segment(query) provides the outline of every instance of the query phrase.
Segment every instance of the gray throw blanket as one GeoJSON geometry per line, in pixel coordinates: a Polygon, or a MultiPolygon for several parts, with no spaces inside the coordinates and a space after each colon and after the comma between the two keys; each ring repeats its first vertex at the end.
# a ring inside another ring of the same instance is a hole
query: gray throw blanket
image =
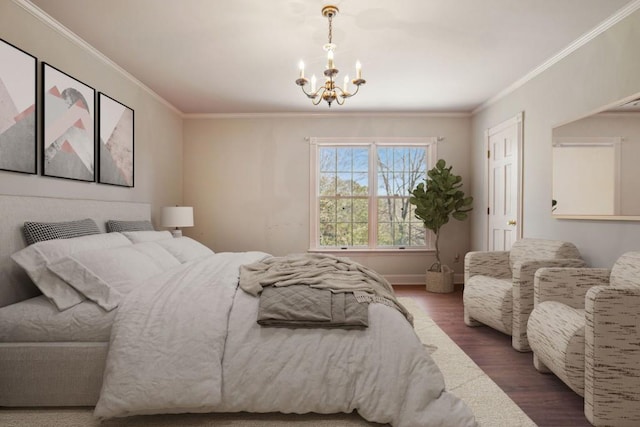
{"type": "Polygon", "coordinates": [[[284,287],[268,287],[263,290],[260,296],[258,312],[258,324],[271,327],[363,329],[368,327],[368,303],[358,303],[353,294],[344,292],[334,293],[327,289],[312,288],[306,285],[292,285],[284,287]]]}
{"type": "Polygon", "coordinates": [[[282,257],[268,257],[260,261],[240,267],[240,275],[239,286],[246,292],[257,297],[263,289],[270,286],[281,287],[293,285],[307,285],[313,288],[328,289],[335,293],[352,292],[359,302],[378,302],[396,308],[412,323],[412,317],[406,308],[399,303],[389,282],[376,272],[347,258],[342,258],[324,254],[294,254],[282,257]]]}

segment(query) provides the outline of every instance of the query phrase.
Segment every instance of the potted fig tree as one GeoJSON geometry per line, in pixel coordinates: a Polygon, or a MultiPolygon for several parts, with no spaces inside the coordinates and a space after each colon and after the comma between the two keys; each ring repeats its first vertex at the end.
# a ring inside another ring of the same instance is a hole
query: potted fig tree
{"type": "Polygon", "coordinates": [[[428,171],[424,183],[420,183],[411,192],[410,203],[416,206],[414,215],[423,222],[426,229],[431,230],[435,235],[435,251],[436,261],[426,270],[426,291],[444,293],[453,291],[453,271],[441,262],[439,243],[441,227],[448,223],[451,217],[457,220],[465,220],[472,209],[473,197],[465,197],[464,191],[460,190],[462,183],[462,177],[452,173],[452,166],[446,166],[444,159],[439,159],[435,167],[428,171]]]}

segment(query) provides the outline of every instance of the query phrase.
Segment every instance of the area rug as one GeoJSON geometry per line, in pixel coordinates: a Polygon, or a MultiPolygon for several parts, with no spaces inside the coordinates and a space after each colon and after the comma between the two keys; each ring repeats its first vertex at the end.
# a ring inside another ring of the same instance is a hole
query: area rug
{"type": "MultiPolygon", "coordinates": [[[[268,414],[193,414],[142,416],[111,420],[100,423],[92,417],[92,408],[2,408],[0,412],[0,425],[8,427],[33,427],[37,426],[58,427],[199,427],[273,427],[286,426],[319,427],[381,426],[379,424],[367,422],[354,413],[329,415],[312,414],[300,415],[268,414]]],[[[536,426],[533,422],[434,322],[412,298],[399,298],[413,315],[415,331],[443,373],[448,390],[466,402],[473,411],[480,425],[486,427],[501,427],[536,426]]]]}

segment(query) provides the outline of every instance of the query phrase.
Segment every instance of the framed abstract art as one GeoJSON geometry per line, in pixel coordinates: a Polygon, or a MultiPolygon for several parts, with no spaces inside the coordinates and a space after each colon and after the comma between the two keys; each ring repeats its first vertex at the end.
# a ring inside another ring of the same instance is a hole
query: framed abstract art
{"type": "Polygon", "coordinates": [[[0,38],[0,170],[33,174],[37,173],[37,155],[36,126],[37,119],[36,96],[36,79],[37,61],[35,57],[5,41],[0,38]]]}
{"type": "Polygon", "coordinates": [[[95,110],[95,90],[87,85],[48,64],[43,63],[43,141],[42,145],[43,149],[42,175],[84,181],[95,181],[95,134],[94,130],[95,110]]]}
{"type": "Polygon", "coordinates": [[[99,113],[98,128],[98,154],[99,158],[98,179],[99,183],[128,187],[134,187],[134,110],[109,97],[103,93],[98,94],[98,109],[99,113]]]}

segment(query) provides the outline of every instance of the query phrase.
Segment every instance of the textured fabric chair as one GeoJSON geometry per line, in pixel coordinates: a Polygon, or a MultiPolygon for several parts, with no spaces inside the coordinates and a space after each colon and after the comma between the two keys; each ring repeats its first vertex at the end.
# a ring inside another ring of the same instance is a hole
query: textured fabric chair
{"type": "Polygon", "coordinates": [[[527,320],[534,306],[533,287],[533,280],[536,270],[542,267],[586,267],[577,248],[571,243],[553,240],[527,238],[515,242],[510,251],[470,252],[466,254],[464,269],[465,273],[463,298],[464,304],[464,322],[469,326],[486,325],[512,336],[512,346],[519,351],[530,351],[526,333],[527,320]]]}
{"type": "Polygon", "coordinates": [[[585,415],[594,426],[640,426],[640,252],[630,252],[621,256],[610,270],[581,268],[576,269],[548,268],[539,269],[534,278],[534,295],[535,307],[528,321],[528,337],[534,356],[534,365],[540,372],[552,372],[577,393],[585,398],[585,415]]]}

